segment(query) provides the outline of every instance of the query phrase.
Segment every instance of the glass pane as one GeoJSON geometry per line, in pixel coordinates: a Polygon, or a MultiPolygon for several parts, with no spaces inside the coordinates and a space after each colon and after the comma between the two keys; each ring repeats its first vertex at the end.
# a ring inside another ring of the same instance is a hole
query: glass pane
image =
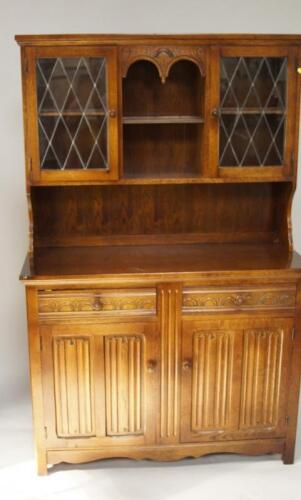
{"type": "Polygon", "coordinates": [[[108,140],[107,127],[107,86],[106,63],[105,58],[57,58],[37,59],[37,88],[40,155],[40,164],[42,169],[58,170],[73,169],[107,169],[108,140]]]}
{"type": "Polygon", "coordinates": [[[220,166],[275,166],[283,164],[285,119],[286,109],[287,58],[271,57],[226,57],[221,59],[220,106],[221,117],[220,122],[220,166]]]}

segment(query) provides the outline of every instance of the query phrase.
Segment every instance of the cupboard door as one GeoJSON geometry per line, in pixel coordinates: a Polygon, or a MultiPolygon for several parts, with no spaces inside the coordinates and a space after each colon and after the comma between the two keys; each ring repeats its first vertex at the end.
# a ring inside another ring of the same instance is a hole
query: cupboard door
{"type": "Polygon", "coordinates": [[[212,132],[214,136],[213,141],[212,156],[213,168],[219,176],[225,177],[246,176],[256,176],[273,177],[292,176],[293,170],[294,97],[296,80],[295,55],[294,49],[285,48],[257,47],[229,47],[215,51],[215,57],[212,69],[216,85],[212,85],[212,132]]]}
{"type": "Polygon", "coordinates": [[[181,441],[202,441],[221,438],[226,432],[237,431],[239,420],[239,402],[242,344],[242,332],[234,328],[221,326],[199,321],[185,321],[183,325],[182,352],[182,408],[181,441]]]}
{"type": "Polygon", "coordinates": [[[288,388],[288,372],[291,349],[293,324],[291,320],[273,319],[267,321],[259,319],[257,320],[226,320],[217,322],[195,321],[188,321],[183,322],[182,359],[182,418],[181,441],[200,441],[224,439],[241,439],[285,436],[286,399],[288,388]]]}
{"type": "Polygon", "coordinates": [[[45,182],[54,183],[73,181],[118,179],[118,115],[117,74],[116,49],[112,47],[54,47],[50,48],[27,48],[28,75],[25,77],[27,85],[28,112],[26,116],[28,133],[27,137],[31,168],[31,179],[33,183],[45,182]]]}
{"type": "Polygon", "coordinates": [[[47,446],[67,446],[71,439],[76,441],[78,446],[105,444],[146,444],[154,441],[156,427],[155,423],[158,414],[156,400],[159,389],[158,382],[158,340],[154,323],[119,323],[88,326],[78,325],[73,326],[59,325],[41,327],[43,385],[44,390],[45,426],[47,430],[47,446]]]}

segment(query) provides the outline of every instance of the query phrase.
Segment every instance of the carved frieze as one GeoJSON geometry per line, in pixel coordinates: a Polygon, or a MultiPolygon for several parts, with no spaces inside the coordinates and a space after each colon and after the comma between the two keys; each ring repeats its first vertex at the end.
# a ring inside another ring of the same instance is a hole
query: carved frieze
{"type": "Polygon", "coordinates": [[[203,48],[191,46],[169,46],[165,47],[151,46],[127,46],[120,49],[121,76],[125,77],[130,66],[135,62],[139,60],[148,60],[154,64],[157,67],[162,83],[164,83],[169,74],[169,72],[173,64],[179,60],[184,59],[189,60],[196,64],[198,67],[203,77],[205,74],[205,63],[204,65],[205,52],[203,48]]]}

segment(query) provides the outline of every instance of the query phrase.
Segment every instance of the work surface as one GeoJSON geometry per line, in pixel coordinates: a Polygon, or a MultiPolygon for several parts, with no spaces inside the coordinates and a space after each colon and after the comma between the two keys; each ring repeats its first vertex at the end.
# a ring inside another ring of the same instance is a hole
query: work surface
{"type": "Polygon", "coordinates": [[[42,279],[47,277],[52,278],[95,276],[136,275],[171,275],[177,273],[202,273],[206,274],[214,272],[229,273],[249,272],[252,274],[260,270],[270,275],[275,271],[279,276],[283,273],[301,273],[301,256],[295,252],[289,255],[285,251],[280,245],[276,244],[195,244],[193,245],[163,245],[79,247],[58,247],[37,249],[34,260],[27,259],[22,270],[21,279],[28,280],[42,279]]]}

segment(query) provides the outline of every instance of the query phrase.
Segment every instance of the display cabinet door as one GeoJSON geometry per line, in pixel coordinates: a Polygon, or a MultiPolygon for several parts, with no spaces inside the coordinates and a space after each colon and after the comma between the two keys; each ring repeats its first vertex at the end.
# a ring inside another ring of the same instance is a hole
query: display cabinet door
{"type": "Polygon", "coordinates": [[[242,320],[201,321],[187,320],[183,323],[182,356],[182,410],[181,441],[185,442],[232,439],[246,439],[284,436],[286,431],[286,399],[288,388],[289,363],[292,341],[292,320],[275,319],[267,320],[242,320]]]}
{"type": "Polygon", "coordinates": [[[222,177],[265,177],[269,178],[288,177],[292,176],[295,161],[294,152],[295,115],[296,111],[295,100],[296,76],[295,49],[266,47],[229,47],[212,51],[212,77],[214,84],[211,88],[211,165],[213,174],[222,177]]]}
{"type": "Polygon", "coordinates": [[[46,446],[68,447],[71,442],[78,447],[84,446],[111,445],[145,444],[154,443],[156,428],[155,424],[158,413],[157,396],[159,392],[158,339],[156,325],[150,322],[146,323],[118,323],[93,325],[57,325],[41,327],[42,367],[46,438],[46,446]]]}
{"type": "Polygon", "coordinates": [[[25,68],[24,89],[26,140],[28,155],[27,162],[31,183],[52,183],[100,180],[113,180],[118,178],[118,109],[116,49],[112,47],[44,47],[42,48],[27,48],[23,55],[23,67],[25,68]]]}

